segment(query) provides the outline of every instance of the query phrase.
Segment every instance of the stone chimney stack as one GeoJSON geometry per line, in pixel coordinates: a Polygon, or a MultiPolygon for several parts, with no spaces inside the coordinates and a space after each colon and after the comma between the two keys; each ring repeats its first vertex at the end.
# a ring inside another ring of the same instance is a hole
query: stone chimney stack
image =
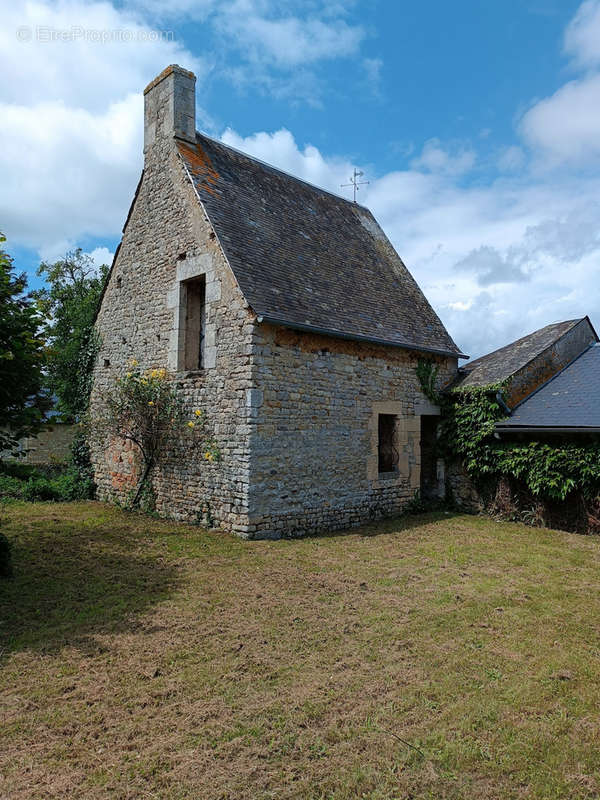
{"type": "Polygon", "coordinates": [[[145,155],[159,141],[178,137],[195,144],[195,75],[177,65],[170,65],[151,82],[144,91],[144,151],[145,155]]]}

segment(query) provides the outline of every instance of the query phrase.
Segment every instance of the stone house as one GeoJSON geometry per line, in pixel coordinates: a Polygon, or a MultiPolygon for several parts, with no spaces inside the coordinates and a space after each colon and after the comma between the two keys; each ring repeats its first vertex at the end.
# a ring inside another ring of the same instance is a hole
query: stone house
{"type": "MultiPolygon", "coordinates": [[[[171,454],[151,476],[159,513],[193,521],[206,506],[217,524],[244,537],[276,537],[356,525],[374,517],[398,513],[419,488],[432,494],[444,489],[441,468],[432,457],[437,409],[423,394],[415,369],[422,358],[437,363],[440,386],[453,380],[462,355],[368,209],[309,184],[198,133],[195,127],[195,76],[177,66],[170,66],[145,89],[144,168],[123,232],[97,318],[101,347],[94,375],[91,410],[133,357],[145,368],[166,367],[189,408],[203,408],[223,459],[211,464],[186,454],[171,454]]],[[[100,498],[124,498],[138,474],[133,452],[118,441],[94,448],[93,459],[100,498]]]]}

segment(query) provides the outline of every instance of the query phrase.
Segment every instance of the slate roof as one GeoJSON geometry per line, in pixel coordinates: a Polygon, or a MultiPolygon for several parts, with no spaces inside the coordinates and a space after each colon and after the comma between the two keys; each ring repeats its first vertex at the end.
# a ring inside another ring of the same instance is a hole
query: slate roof
{"type": "Polygon", "coordinates": [[[497,424],[498,430],[515,431],[526,429],[579,429],[600,430],[600,342],[592,345],[568,365],[515,408],[510,418],[497,424]]]}
{"type": "Polygon", "coordinates": [[[513,375],[582,321],[582,318],[550,324],[507,345],[479,358],[462,365],[459,371],[459,375],[453,386],[468,387],[479,387],[499,383],[513,375]]]}
{"type": "Polygon", "coordinates": [[[356,339],[360,339],[455,355],[460,351],[369,211],[358,205],[318,188],[203,135],[197,134],[196,146],[178,140],[180,155],[243,293],[255,313],[265,321],[356,339]]]}

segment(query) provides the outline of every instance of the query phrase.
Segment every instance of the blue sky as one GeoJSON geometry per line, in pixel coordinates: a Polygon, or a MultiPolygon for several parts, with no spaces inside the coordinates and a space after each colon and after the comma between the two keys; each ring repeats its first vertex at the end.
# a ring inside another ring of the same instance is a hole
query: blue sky
{"type": "Polygon", "coordinates": [[[567,0],[428,2],[252,0],[135,0],[117,3],[80,0],[17,0],[6,13],[0,40],[0,64],[13,79],[0,86],[0,165],[5,181],[0,203],[0,224],[18,268],[27,270],[36,285],[35,269],[41,258],[54,259],[78,245],[102,262],[114,252],[142,163],[142,88],[169,63],[176,62],[197,72],[197,127],[275,165],[338,193],[356,165],[370,181],[358,198],[373,211],[459,345],[476,356],[549,322],[588,314],[600,326],[600,0],[567,0]]]}
{"type": "MultiPolygon", "coordinates": [[[[468,141],[486,135],[489,150],[514,141],[514,116],[536,98],[554,91],[566,66],[561,51],[561,40],[566,25],[580,4],[566,0],[535,4],[508,0],[406,3],[374,1],[350,5],[345,21],[364,30],[359,51],[337,59],[325,60],[313,69],[318,76],[314,95],[307,79],[306,98],[299,93],[285,101],[254,85],[236,88],[215,69],[203,102],[220,130],[229,125],[245,136],[261,130],[290,129],[300,143],[310,142],[325,152],[343,153],[361,163],[371,163],[377,174],[408,165],[408,155],[429,139],[468,141]],[[370,60],[375,76],[370,76],[365,62],[370,60]]],[[[210,53],[214,43],[210,28],[200,24],[176,31],[188,47],[199,54],[210,53]]],[[[231,63],[227,53],[223,58],[223,67],[231,63]]]]}

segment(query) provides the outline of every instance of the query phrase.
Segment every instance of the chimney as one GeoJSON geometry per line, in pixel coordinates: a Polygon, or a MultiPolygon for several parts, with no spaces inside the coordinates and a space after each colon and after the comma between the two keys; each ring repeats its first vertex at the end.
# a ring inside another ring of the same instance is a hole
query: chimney
{"type": "Polygon", "coordinates": [[[195,75],[177,65],[170,65],[151,82],[144,91],[144,150],[145,154],[157,141],[178,137],[195,144],[195,75]]]}

